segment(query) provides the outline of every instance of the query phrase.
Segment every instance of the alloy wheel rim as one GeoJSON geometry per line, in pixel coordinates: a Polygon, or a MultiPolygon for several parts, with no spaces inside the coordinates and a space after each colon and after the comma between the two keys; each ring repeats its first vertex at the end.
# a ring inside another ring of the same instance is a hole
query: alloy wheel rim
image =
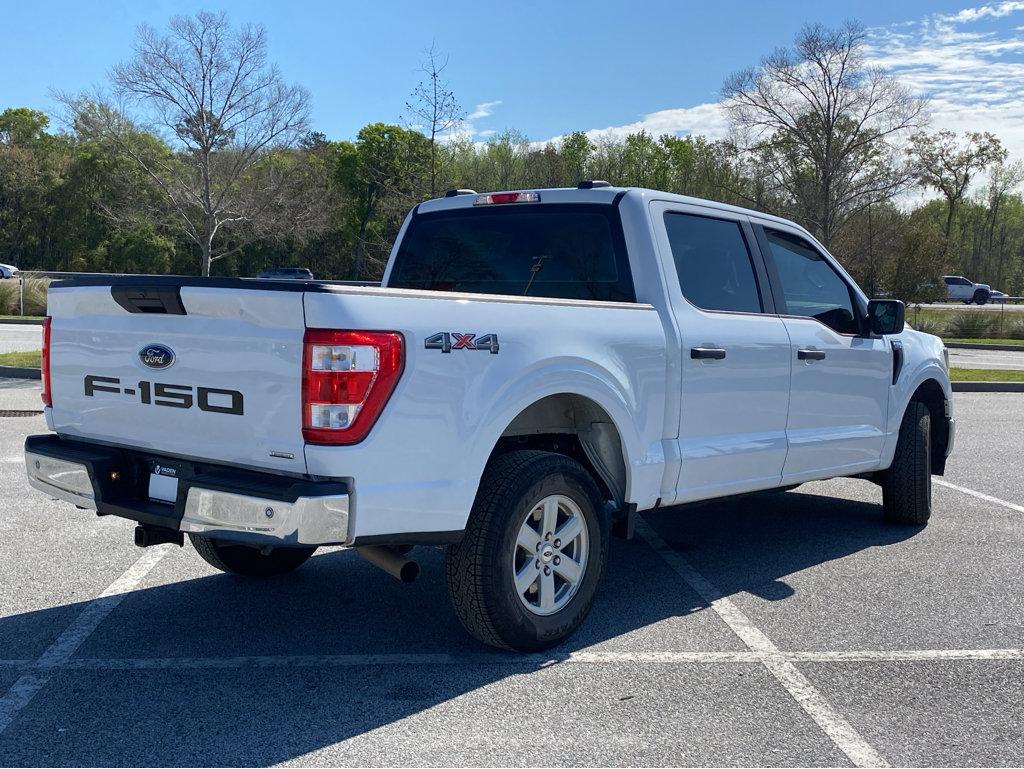
{"type": "Polygon", "coordinates": [[[551,495],[542,499],[531,508],[520,525],[512,556],[512,574],[513,588],[525,608],[533,614],[544,616],[553,614],[564,608],[574,597],[583,581],[589,556],[589,533],[586,520],[578,504],[566,495],[551,495]]]}

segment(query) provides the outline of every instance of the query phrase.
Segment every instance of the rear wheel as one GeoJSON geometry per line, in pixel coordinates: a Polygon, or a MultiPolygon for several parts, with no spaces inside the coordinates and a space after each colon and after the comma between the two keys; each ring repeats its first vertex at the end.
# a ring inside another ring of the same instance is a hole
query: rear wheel
{"type": "Polygon", "coordinates": [[[588,614],[607,560],[610,520],[594,480],[578,462],[566,456],[542,451],[515,451],[494,459],[485,472],[463,539],[448,549],[446,573],[449,596],[459,619],[472,636],[492,646],[525,651],[541,650],[562,642],[576,630],[588,614]]]}
{"type": "Polygon", "coordinates": [[[248,577],[267,577],[281,575],[295,570],[309,559],[317,549],[316,547],[276,548],[266,550],[190,533],[189,537],[195,549],[207,563],[223,572],[248,577]]]}
{"type": "Polygon", "coordinates": [[[888,521],[899,524],[925,525],[931,516],[931,494],[932,488],[931,463],[930,414],[925,404],[914,401],[909,404],[901,425],[899,437],[892,466],[884,473],[882,482],[884,515],[888,521]]]}

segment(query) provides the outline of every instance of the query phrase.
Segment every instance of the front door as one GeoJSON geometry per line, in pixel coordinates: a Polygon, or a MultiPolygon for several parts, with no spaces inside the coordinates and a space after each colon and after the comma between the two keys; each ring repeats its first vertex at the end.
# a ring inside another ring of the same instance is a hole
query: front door
{"type": "Polygon", "coordinates": [[[812,243],[794,231],[765,227],[759,234],[769,272],[775,287],[775,302],[791,341],[792,381],[787,426],[789,449],[783,472],[783,484],[875,469],[880,461],[892,374],[892,352],[886,339],[866,335],[863,312],[850,283],[812,243]]]}

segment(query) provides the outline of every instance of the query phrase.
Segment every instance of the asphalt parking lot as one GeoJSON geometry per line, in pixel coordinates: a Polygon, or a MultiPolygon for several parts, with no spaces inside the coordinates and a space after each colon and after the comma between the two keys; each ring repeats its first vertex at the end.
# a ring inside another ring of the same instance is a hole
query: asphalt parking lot
{"type": "MultiPolygon", "coordinates": [[[[322,765],[872,765],[1022,765],[1024,755],[1024,394],[958,394],[958,447],[945,479],[934,486],[935,512],[927,529],[893,527],[882,522],[879,490],[868,482],[848,480],[808,484],[794,491],[647,514],[635,541],[614,540],[609,571],[591,618],[570,644],[541,656],[494,653],[465,637],[445,601],[440,550],[416,548],[424,573],[411,587],[402,585],[347,551],[323,551],[292,576],[266,581],[244,581],[215,572],[189,547],[134,548],[131,524],[54,503],[27,486],[21,462],[23,436],[46,429],[41,416],[0,418],[0,765],[227,765],[287,763],[322,765]]],[[[0,409],[38,409],[38,383],[0,379],[0,409]]]]}

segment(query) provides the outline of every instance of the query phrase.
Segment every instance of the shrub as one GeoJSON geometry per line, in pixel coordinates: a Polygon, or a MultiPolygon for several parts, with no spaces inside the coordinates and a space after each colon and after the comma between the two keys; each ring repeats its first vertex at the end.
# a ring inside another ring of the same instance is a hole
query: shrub
{"type": "Polygon", "coordinates": [[[987,313],[980,311],[964,311],[955,314],[950,320],[946,330],[947,335],[956,338],[983,338],[991,336],[994,318],[988,317],[987,313]]]}
{"type": "Polygon", "coordinates": [[[46,314],[47,294],[50,279],[23,273],[21,280],[24,282],[24,313],[21,307],[21,286],[18,280],[6,280],[0,281],[0,314],[15,315],[19,314],[40,316],[46,314]]]}
{"type": "Polygon", "coordinates": [[[21,276],[24,283],[24,315],[32,315],[39,316],[46,315],[47,305],[47,293],[51,279],[30,275],[21,276]]]}
{"type": "Polygon", "coordinates": [[[946,324],[940,320],[935,318],[923,317],[915,322],[910,323],[915,330],[941,337],[945,334],[946,328],[946,324]]]}
{"type": "Polygon", "coordinates": [[[18,312],[19,290],[18,280],[0,280],[0,315],[5,314],[14,314],[18,312]]]}
{"type": "Polygon", "coordinates": [[[1021,340],[1024,339],[1024,319],[1015,319],[1007,324],[1004,332],[1005,338],[1021,340]]]}

